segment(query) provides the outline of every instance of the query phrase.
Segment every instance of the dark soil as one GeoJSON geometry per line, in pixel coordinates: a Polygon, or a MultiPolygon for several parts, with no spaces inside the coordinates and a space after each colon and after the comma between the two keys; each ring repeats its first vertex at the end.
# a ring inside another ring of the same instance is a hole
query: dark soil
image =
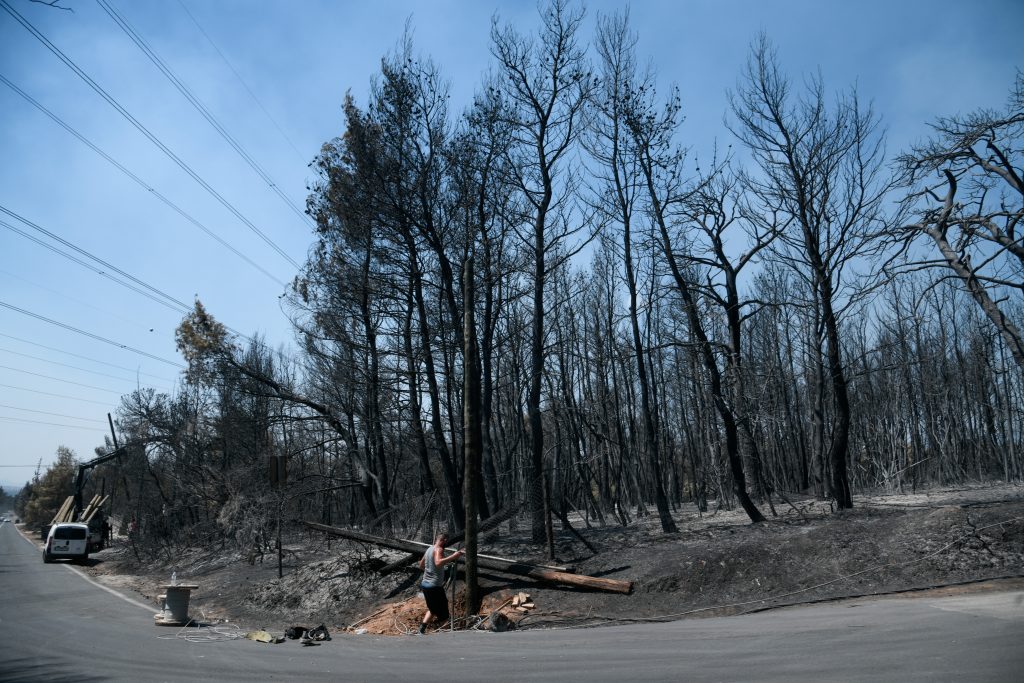
{"type": "MultiPolygon", "coordinates": [[[[634,581],[632,595],[595,592],[488,573],[482,575],[485,614],[519,591],[528,592],[537,608],[524,613],[507,606],[503,609],[521,628],[588,625],[733,614],[807,602],[954,586],[959,590],[1024,587],[1024,486],[1008,485],[935,490],[914,495],[858,496],[853,511],[833,512],[826,504],[806,499],[775,505],[779,515],[760,525],[750,525],[741,510],[699,514],[690,506],[674,514],[680,533],[663,535],[655,513],[630,525],[587,528],[582,519],[572,522],[599,551],[595,556],[568,532],[557,532],[556,563],[574,565],[579,573],[634,581]]],[[[369,633],[401,634],[413,631],[424,609],[417,592],[418,572],[413,568],[382,577],[378,569],[401,554],[315,534],[291,539],[279,580],[276,554],[251,563],[238,552],[190,550],[172,559],[140,563],[127,547],[115,547],[97,554],[87,571],[105,583],[139,593],[154,604],[158,588],[176,571],[178,580],[200,585],[193,594],[191,614],[208,622],[223,621],[280,632],[289,626],[326,624],[335,632],[354,624],[369,633]]],[[[529,543],[524,533],[503,531],[499,539],[481,545],[481,553],[544,563],[544,548],[529,543]]]]}

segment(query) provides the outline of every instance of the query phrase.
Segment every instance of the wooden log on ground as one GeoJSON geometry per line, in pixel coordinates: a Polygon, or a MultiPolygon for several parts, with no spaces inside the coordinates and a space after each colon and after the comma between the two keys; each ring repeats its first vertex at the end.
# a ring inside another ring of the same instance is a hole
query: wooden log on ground
{"type": "MultiPolygon", "coordinates": [[[[628,594],[632,592],[632,581],[626,581],[573,574],[546,568],[528,563],[479,557],[478,563],[480,567],[520,576],[525,576],[539,581],[583,587],[604,591],[628,594]]],[[[425,544],[397,539],[388,539],[350,530],[307,521],[306,526],[339,537],[407,552],[421,552],[425,544]]]]}

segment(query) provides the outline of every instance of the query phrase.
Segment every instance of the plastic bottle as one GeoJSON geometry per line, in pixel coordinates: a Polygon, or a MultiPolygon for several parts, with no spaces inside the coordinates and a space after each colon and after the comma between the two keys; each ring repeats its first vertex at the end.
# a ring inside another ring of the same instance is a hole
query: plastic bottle
{"type": "Polygon", "coordinates": [[[177,584],[176,577],[176,571],[172,571],[171,581],[171,585],[175,585],[177,584]]]}

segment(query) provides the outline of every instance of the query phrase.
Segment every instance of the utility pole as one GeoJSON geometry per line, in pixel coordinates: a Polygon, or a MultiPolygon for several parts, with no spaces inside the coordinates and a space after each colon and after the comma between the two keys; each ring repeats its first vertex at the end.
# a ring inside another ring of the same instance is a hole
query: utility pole
{"type": "Polygon", "coordinates": [[[118,442],[116,434],[112,420],[111,413],[108,412],[107,415],[108,419],[108,423],[110,427],[111,434],[115,450],[119,448],[118,442]]]}
{"type": "Polygon", "coordinates": [[[472,256],[467,256],[463,271],[464,309],[464,466],[463,501],[465,517],[465,541],[466,613],[468,617],[478,611],[480,601],[477,568],[478,536],[478,488],[480,480],[482,446],[481,415],[481,391],[480,370],[474,311],[475,305],[474,266],[472,256]]]}

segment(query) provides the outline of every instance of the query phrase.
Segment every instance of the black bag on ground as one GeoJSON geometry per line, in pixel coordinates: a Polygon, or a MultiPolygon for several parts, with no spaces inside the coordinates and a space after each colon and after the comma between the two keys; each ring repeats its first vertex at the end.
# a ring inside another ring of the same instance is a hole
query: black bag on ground
{"type": "Polygon", "coordinates": [[[310,629],[304,626],[292,626],[287,629],[284,634],[286,638],[294,640],[303,637],[310,629]]]}
{"type": "Polygon", "coordinates": [[[307,636],[309,639],[317,641],[330,641],[331,637],[325,625],[321,623],[321,625],[308,631],[307,636]]]}

